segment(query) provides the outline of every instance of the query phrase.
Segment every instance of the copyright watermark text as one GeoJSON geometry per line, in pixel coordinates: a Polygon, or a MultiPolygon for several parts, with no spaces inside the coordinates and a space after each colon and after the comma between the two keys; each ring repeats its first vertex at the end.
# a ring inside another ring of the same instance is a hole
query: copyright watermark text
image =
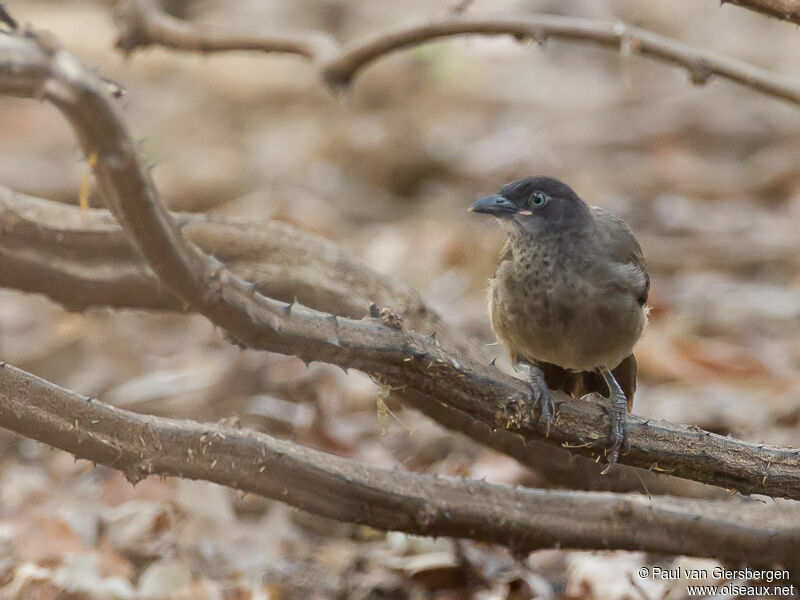
{"type": "Polygon", "coordinates": [[[723,567],[705,568],[688,568],[676,565],[669,568],[654,566],[642,566],[637,573],[640,579],[670,581],[681,580],[703,582],[703,584],[687,586],[687,596],[712,596],[716,595],[735,596],[795,596],[797,587],[789,583],[790,575],[789,570],[762,570],[746,568],[742,569],[728,569],[723,567]],[[720,580],[720,585],[709,584],[714,580],[720,580]],[[771,585],[751,583],[752,581],[765,582],[771,585]]]}

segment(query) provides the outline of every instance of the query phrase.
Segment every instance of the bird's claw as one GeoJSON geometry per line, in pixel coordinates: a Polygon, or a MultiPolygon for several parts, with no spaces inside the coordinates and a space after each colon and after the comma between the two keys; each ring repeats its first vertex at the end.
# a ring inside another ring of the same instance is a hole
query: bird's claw
{"type": "Polygon", "coordinates": [[[553,399],[542,372],[538,367],[526,361],[520,361],[515,364],[515,368],[523,375],[531,393],[524,398],[523,402],[527,410],[523,414],[518,402],[513,408],[514,414],[518,419],[518,423],[531,422],[538,408],[539,414],[539,419],[545,427],[545,433],[548,437],[553,420],[555,411],[553,399]]]}
{"type": "Polygon", "coordinates": [[[600,474],[606,474],[610,472],[613,467],[617,462],[620,452],[626,453],[630,446],[627,437],[625,422],[626,420],[624,415],[620,416],[612,409],[609,413],[610,421],[609,446],[606,453],[607,459],[607,465],[600,474]]]}
{"type": "Polygon", "coordinates": [[[526,381],[532,392],[521,402],[510,400],[506,407],[506,415],[507,427],[516,429],[525,424],[531,423],[535,416],[537,409],[539,413],[539,419],[545,427],[545,433],[548,437],[555,412],[555,405],[551,394],[545,382],[538,378],[532,378],[526,381]]]}
{"type": "Polygon", "coordinates": [[[531,391],[531,398],[529,403],[532,409],[539,409],[539,419],[545,427],[546,436],[549,436],[550,429],[552,424],[555,411],[555,407],[553,399],[549,389],[543,379],[538,377],[529,379],[528,384],[531,391]]]}
{"type": "Polygon", "coordinates": [[[620,453],[625,454],[630,450],[630,441],[627,435],[627,409],[620,410],[620,405],[627,406],[624,396],[621,398],[615,398],[612,394],[611,401],[611,406],[606,406],[606,411],[609,418],[610,425],[609,440],[609,446],[606,453],[607,459],[607,465],[600,474],[605,474],[609,473],[618,460],[620,453]]]}
{"type": "Polygon", "coordinates": [[[627,452],[631,446],[627,436],[627,416],[628,404],[624,391],[608,368],[603,367],[597,370],[603,378],[610,392],[608,400],[611,404],[606,406],[606,410],[610,423],[609,444],[607,451],[607,467],[600,473],[605,474],[609,473],[619,458],[620,450],[627,452]]]}

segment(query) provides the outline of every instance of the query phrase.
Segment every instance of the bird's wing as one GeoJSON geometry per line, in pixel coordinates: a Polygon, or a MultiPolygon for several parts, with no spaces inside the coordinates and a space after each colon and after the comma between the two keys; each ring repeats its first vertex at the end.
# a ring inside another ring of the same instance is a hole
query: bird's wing
{"type": "Polygon", "coordinates": [[[612,257],[619,262],[632,264],[640,269],[644,276],[644,286],[638,298],[641,304],[645,304],[648,298],[650,286],[650,279],[646,269],[646,264],[642,250],[632,231],[625,221],[600,207],[591,206],[592,212],[599,223],[606,236],[612,257]]]}

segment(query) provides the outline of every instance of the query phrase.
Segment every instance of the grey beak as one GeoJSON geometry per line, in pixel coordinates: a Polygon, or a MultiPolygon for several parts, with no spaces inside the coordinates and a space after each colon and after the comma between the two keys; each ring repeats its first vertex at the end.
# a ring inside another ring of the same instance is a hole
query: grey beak
{"type": "Polygon", "coordinates": [[[488,214],[500,217],[505,215],[509,215],[517,212],[518,207],[503,196],[498,194],[494,194],[480,199],[473,204],[469,210],[476,213],[483,214],[488,214]]]}

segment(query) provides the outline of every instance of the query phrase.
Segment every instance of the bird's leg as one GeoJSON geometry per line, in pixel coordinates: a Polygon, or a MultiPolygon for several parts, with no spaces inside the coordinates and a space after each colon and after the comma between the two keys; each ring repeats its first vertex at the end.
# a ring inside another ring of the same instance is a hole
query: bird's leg
{"type": "Polygon", "coordinates": [[[617,461],[621,447],[627,449],[628,444],[626,428],[627,408],[627,400],[624,392],[614,376],[607,367],[602,367],[597,370],[603,378],[610,392],[611,405],[608,412],[610,421],[610,446],[607,453],[608,465],[601,473],[606,475],[617,461]]]}
{"type": "Polygon", "coordinates": [[[525,360],[520,360],[515,364],[515,368],[523,375],[531,390],[531,395],[529,398],[528,403],[531,409],[538,407],[541,421],[545,426],[546,434],[548,437],[554,413],[554,403],[550,392],[541,369],[525,360]]]}

